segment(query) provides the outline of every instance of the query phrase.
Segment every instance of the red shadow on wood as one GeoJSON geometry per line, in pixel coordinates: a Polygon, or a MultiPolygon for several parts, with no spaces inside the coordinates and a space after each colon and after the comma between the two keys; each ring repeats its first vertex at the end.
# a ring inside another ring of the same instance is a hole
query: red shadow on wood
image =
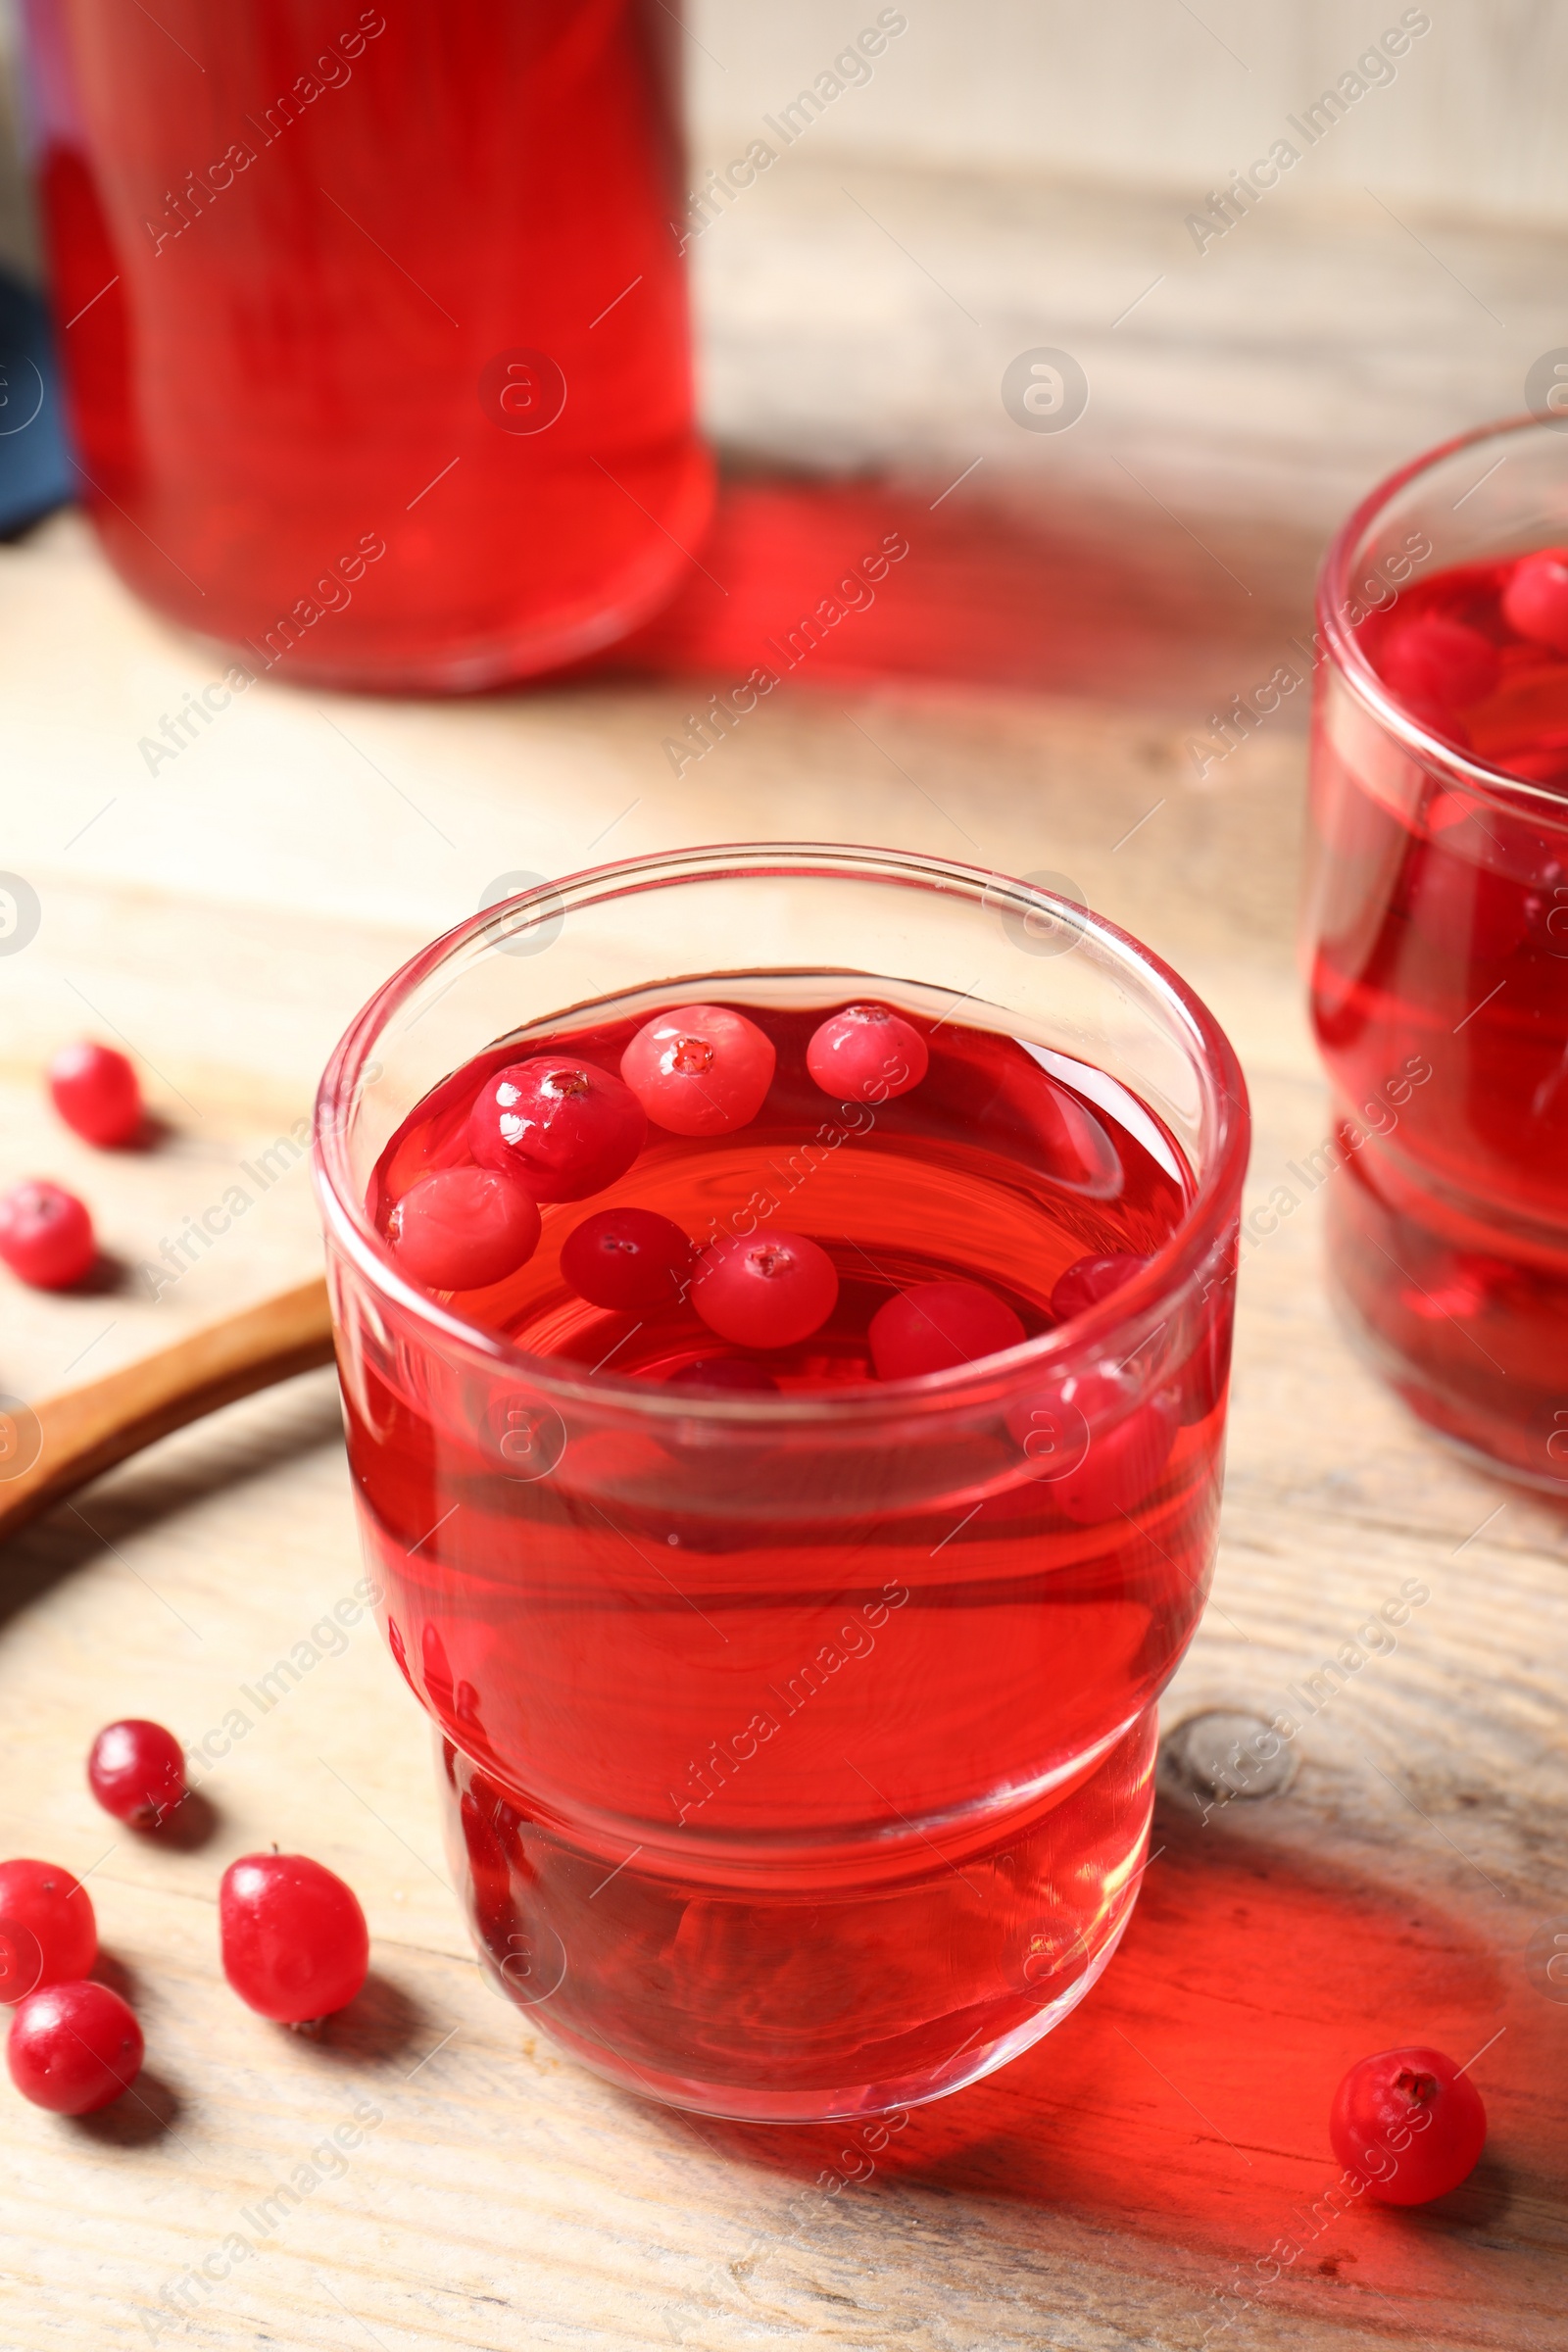
{"type": "MultiPolygon", "coordinates": [[[[1355,2288],[1354,2313],[1407,2328],[1413,2297],[1472,2306],[1489,2295],[1490,2255],[1507,2255],[1516,2304],[1519,2261],[1537,2251],[1558,2265],[1568,2236],[1568,2139],[1546,2088],[1560,2064],[1564,2012],[1537,1996],[1475,1926],[1392,1878],[1360,1880],[1264,1842],[1235,1818],[1206,1829],[1160,1817],[1141,1900],[1120,1953],[1080,2009],[1030,2052],[971,2089],[910,2113],[906,2128],[874,2150],[855,2125],[790,2131],[703,2123],[702,2135],[732,2156],[798,2178],[796,2250],[831,2247],[835,2215],[899,2183],[1049,2212],[1091,2230],[1145,2240],[1148,2267],[1190,2281],[1199,2325],[1258,2307],[1346,2311],[1344,2288],[1355,2288]],[[1488,2151],[1470,2183],[1424,2209],[1396,2209],[1347,2194],[1326,2132],[1332,2091],[1359,2056],[1403,2042],[1431,2042],[1467,2061],[1507,2024],[1477,2071],[1491,2125],[1488,2151]],[[1402,2313],[1383,2309],[1379,2296],[1406,2298],[1402,2313]]],[[[1481,2341],[1433,2323],[1431,2341],[1481,2341]]]]}
{"type": "Polygon", "coordinates": [[[900,679],[1020,692],[1065,694],[1193,710],[1195,719],[1266,679],[1297,632],[1308,635],[1314,545],[1204,520],[1200,538],[1151,500],[1148,511],[1087,507],[1081,498],[989,498],[967,484],[944,498],[929,486],[864,478],[843,482],[738,474],[724,480],[714,521],[672,604],[629,640],[577,673],[704,677],[729,690],[762,667],[792,684],[900,679]]]}

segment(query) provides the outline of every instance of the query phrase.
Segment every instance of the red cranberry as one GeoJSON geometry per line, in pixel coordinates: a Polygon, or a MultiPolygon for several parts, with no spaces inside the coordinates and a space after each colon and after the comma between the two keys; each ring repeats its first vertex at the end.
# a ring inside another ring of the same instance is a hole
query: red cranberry
{"type": "Polygon", "coordinates": [[[1500,655],[1489,638],[1463,622],[1442,614],[1424,614],[1390,633],[1378,663],[1389,686],[1419,711],[1447,712],[1484,700],[1495,688],[1500,672],[1500,655]]]}
{"type": "Polygon", "coordinates": [[[1523,941],[1530,924],[1531,909],[1525,888],[1503,872],[1495,871],[1438,840],[1416,845],[1402,879],[1403,902],[1410,920],[1426,941],[1448,958],[1472,956],[1492,960],[1511,955],[1523,941]]]}
{"type": "Polygon", "coordinates": [[[92,1794],[109,1813],[137,1829],[153,1828],[186,1796],[183,1752],[173,1735],[157,1723],[140,1719],[126,1719],[111,1724],[99,1732],[88,1755],[87,1776],[92,1794]]]}
{"type": "Polygon", "coordinates": [[[138,1133],[144,1115],[138,1077],[130,1060],[117,1050],[85,1041],[65,1047],[53,1056],[46,1070],[49,1087],[57,1111],[68,1126],[90,1143],[105,1147],[125,1144],[138,1133]]]}
{"type": "Polygon", "coordinates": [[[655,1126],[685,1137],[710,1137],[727,1133],[750,1123],[759,1113],[772,1079],[776,1056],[772,1042],[752,1020],[728,1007],[692,1004],[660,1014],[641,1028],[622,1054],[621,1072],[655,1126]]]}
{"type": "Polygon", "coordinates": [[[629,1207],[600,1211],[577,1224],[562,1247],[560,1262],[562,1277],[578,1296],[601,1308],[625,1310],[674,1305],[690,1272],[693,1250],[688,1235],[671,1219],[652,1211],[629,1207]]]}
{"type": "Polygon", "coordinates": [[[1051,1484],[1053,1504],[1077,1525],[1115,1521],[1132,1510],[1157,1483],[1171,1451],[1179,1423],[1176,1400],[1161,1394],[1137,1402],[1138,1391],[1126,1375],[1110,1369],[1072,1375],[1011,1407],[1006,1424],[1041,1478],[1051,1484]]]}
{"type": "Polygon", "coordinates": [[[503,1069],[483,1087],[470,1112],[467,1133],[473,1155],[483,1166],[513,1173],[536,1200],[550,1202],[580,1200],[609,1186],[627,1171],[643,1146],[648,1128],[643,1106],[622,1080],[592,1063],[560,1055],[538,1055],[503,1069]]]}
{"type": "Polygon", "coordinates": [[[1335,2155],[1348,2171],[1363,2179],[1372,2197],[1390,2204],[1414,2205],[1442,2196],[1461,2183],[1474,2169],[1485,2143],[1488,2123],[1479,2093],[1450,2058],[1428,2046],[1395,2048],[1360,2060],[1345,2075],[1334,2096],[1329,2132],[1335,2155]]]}
{"type": "Polygon", "coordinates": [[[920,1083],[929,1068],[929,1053],[925,1038],[907,1021],[878,1004],[854,1004],[828,1018],[814,1032],[806,1051],[808,1074],[824,1092],[841,1102],[879,1102],[899,1097],[920,1083]]]}
{"type": "Polygon", "coordinates": [[[90,1896],[69,1872],[42,1861],[21,1858],[0,1863],[0,2002],[15,2004],[38,1988],[86,1976],[97,1955],[97,1929],[90,1896]]]}
{"type": "Polygon", "coordinates": [[[701,1390],[720,1394],[778,1394],[778,1382],[763,1366],[744,1357],[708,1356],[685,1364],[669,1376],[666,1386],[701,1390]]]}
{"type": "Polygon", "coordinates": [[[1525,556],[1517,562],[1501,594],[1501,612],[1509,626],[1522,637],[1568,657],[1568,549],[1548,548],[1525,556]]]}
{"type": "Polygon", "coordinates": [[[913,1287],[886,1300],[870,1321],[868,1338],[874,1365],[879,1379],[900,1380],[952,1369],[1019,1345],[1027,1335],[1015,1310],[981,1285],[963,1281],[941,1281],[913,1287]]]}
{"type": "Polygon", "coordinates": [[[76,1197],[49,1180],[22,1182],[0,1198],[0,1256],[20,1279],[37,1288],[60,1289],[75,1283],[89,1270],[96,1256],[96,1243],[88,1211],[76,1197]]]}
{"type": "Polygon", "coordinates": [[[145,2043],[139,2024],[128,2004],[108,1985],[75,1980],[37,1990],[21,2003],[11,2024],[7,2053],[10,2073],[17,2089],[34,2105],[72,2116],[88,2114],[107,2106],[134,2082],[142,2064],[145,2043]]]}
{"type": "Polygon", "coordinates": [[[230,1986],[249,2006],[274,2022],[297,2026],[312,2024],[343,2008],[362,1988],[368,1967],[368,1937],[364,1913],[351,1887],[324,1866],[304,1856],[270,1853],[243,1857],[229,1866],[220,1886],[219,1911],[221,1962],[230,1986]]]}
{"type": "Polygon", "coordinates": [[[703,1253],[691,1291],[691,1303],[708,1327],[734,1345],[780,1348],[799,1343],[817,1331],[832,1313],[838,1298],[838,1276],[828,1253],[808,1238],[773,1229],[762,1229],[751,1236],[723,1238],[703,1253]]]}
{"type": "Polygon", "coordinates": [[[1065,1321],[1106,1298],[1127,1284],[1150,1262],[1147,1256],[1124,1252],[1102,1255],[1086,1255],[1068,1266],[1054,1283],[1050,1299],[1051,1312],[1057,1321],[1065,1321]]]}
{"type": "Polygon", "coordinates": [[[541,1217],[534,1200],[511,1174],[487,1167],[459,1166],[431,1173],[413,1186],[393,1206],[387,1230],[399,1262],[423,1286],[440,1292],[480,1289],[504,1279],[530,1259],[540,1240],[541,1217]]]}

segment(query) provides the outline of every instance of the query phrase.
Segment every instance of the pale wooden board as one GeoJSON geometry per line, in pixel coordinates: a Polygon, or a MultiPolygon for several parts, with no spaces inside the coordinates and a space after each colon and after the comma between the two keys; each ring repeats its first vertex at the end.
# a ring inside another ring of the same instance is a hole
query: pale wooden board
{"type": "MultiPolygon", "coordinates": [[[[118,1838],[81,1785],[82,1751],[100,1720],[145,1709],[200,1739],[360,1574],[329,1375],[241,1406],[113,1475],[11,1547],[0,1666],[0,1845],[90,1869],[107,1947],[130,1976],[149,2033],[150,2104],[83,2128],[4,2101],[5,2338],[22,2352],[142,2345],[160,2298],[365,2095],[383,2114],[364,2145],[163,2340],[209,2346],[751,2346],[803,2337],[841,2345],[1188,2352],[1204,2341],[1329,2352],[1381,2335],[1423,2345],[1555,2347],[1568,2246],[1567,2012],[1533,1987],[1521,1955],[1535,1924],[1568,1912],[1559,1689],[1568,1655],[1568,1578],[1558,1518],[1450,1461],[1368,1381],[1330,1327],[1315,1271],[1320,1196],[1250,1255],[1244,1274],[1230,1474],[1215,1604],[1166,1704],[1170,1722],[1211,1705],[1264,1714],[1410,1574],[1432,1587],[1398,1644],[1305,1729],[1291,1791],[1197,1820],[1169,1804],[1129,1940],[1091,2001],[1044,2046],[988,2084],[920,2113],[868,2180],[830,2196],[812,2188],[846,2134],[733,2130],[658,2114],[601,2086],[483,1989],[440,1870],[428,1746],[417,1713],[368,1626],[253,1728],[211,1779],[212,1840],[188,1852],[118,1838]],[[1476,2066],[1494,2130],[1483,2171],[1441,2208],[1326,2222],[1278,2282],[1243,2306],[1215,2304],[1333,2180],[1323,2111],[1342,2067],[1366,2049],[1418,2034],[1468,2057],[1505,2028],[1476,2066]],[[361,1888],[375,1938],[373,1992],[316,2049],[275,2034],[233,2003],[216,1969],[214,1888],[229,1856],[271,1838],[318,1852],[361,1888]]],[[[511,865],[562,872],[625,809],[608,849],[788,832],[961,851],[1006,869],[1063,869],[1204,990],[1247,1061],[1259,1130],[1249,1192],[1264,1199],[1328,1124],[1291,960],[1302,747],[1278,730],[1196,783],[1179,714],[892,688],[786,699],[673,788],[658,746],[686,689],[582,689],[451,710],[321,702],[443,828],[450,848],[329,738],[313,700],[262,687],[221,744],[138,787],[126,748],[203,662],[133,610],[66,532],[0,565],[0,724],[41,787],[11,795],[11,859],[36,877],[49,920],[26,953],[0,961],[6,1066],[0,1179],[43,1163],[84,1183],[112,1247],[131,1263],[304,1110],[324,1052],[369,987],[511,865]],[[171,1133],[148,1158],[79,1152],[35,1100],[35,1057],[85,1021],[72,982],[134,1037],[171,1133]],[[93,646],[66,697],[59,647],[93,646]],[[113,795],[121,804],[67,851],[67,838],[113,795]]],[[[299,1169],[156,1305],[129,1282],[82,1299],[5,1295],[0,1385],[39,1395],[88,1342],[84,1375],[309,1269],[318,1249],[299,1169]]]]}
{"type": "MultiPolygon", "coordinates": [[[[804,144],[832,150],[835,162],[878,156],[925,164],[1074,172],[1158,191],[1183,212],[1289,130],[1284,119],[1319,97],[1405,13],[1349,0],[1215,0],[1196,8],[1150,0],[1088,10],[1069,0],[1000,0],[979,19],[958,0],[924,0],[878,58],[870,83],[849,84],[811,123],[804,144]]],[[[1369,90],[1314,149],[1296,135],[1302,159],[1285,187],[1362,189],[1437,212],[1568,219],[1568,174],[1555,133],[1568,78],[1568,31],[1559,13],[1522,0],[1445,0],[1427,36],[1410,41],[1392,84],[1369,90]]],[[[845,10],[838,0],[798,0],[789,10],[757,10],[749,0],[700,0],[686,11],[688,81],[695,133],[706,161],[736,153],[831,63],[879,9],[845,10]]]]}

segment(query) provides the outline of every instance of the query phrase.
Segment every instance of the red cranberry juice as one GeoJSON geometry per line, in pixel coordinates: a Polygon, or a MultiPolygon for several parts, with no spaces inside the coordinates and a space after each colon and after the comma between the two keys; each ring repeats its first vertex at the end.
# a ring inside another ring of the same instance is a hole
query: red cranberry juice
{"type": "MultiPolygon", "coordinates": [[[[607,1393],[581,1430],[514,1379],[479,1386],[405,1350],[401,1377],[347,1376],[351,1454],[394,1655],[443,1734],[454,1856],[480,1947],[512,1995],[618,2079],[728,2113],[825,2115],[944,2085],[1030,2039],[1091,1982],[1131,1908],[1151,1805],[1154,1699],[1191,1639],[1206,1591],[1217,1513],[1230,1289],[1223,1283],[1154,1334],[1141,1404],[1092,1445],[1046,1410],[945,1421],[918,1402],[863,1442],[822,1426],[715,1429],[700,1406],[875,1396],[870,1324],[887,1301],[949,1278],[979,1286],[1032,1337],[1079,1298],[1063,1271],[1113,1257],[1125,1279],[1181,1222],[1195,1188],[1181,1152],[1139,1102],[1080,1064],[1048,1071],[1014,1040],[909,1014],[930,1054],[923,1081],[894,1101],[835,1102],[808,1074],[806,1050],[824,1013],[745,1006],[777,1053],[772,1084],[751,1123],[707,1139],[650,1131],[628,1172],[593,1199],[543,1204],[543,1240],[510,1278],[452,1299],[457,1310],[607,1393]],[[810,1236],[837,1268],[837,1305],[810,1337],[771,1348],[727,1345],[693,1307],[701,1285],[636,1311],[594,1307],[562,1278],[563,1244],[588,1215],[623,1205],[658,1213],[710,1251],[738,1234],[810,1236]],[[648,1426],[637,1395],[691,1395],[692,1415],[648,1426]]],[[[495,1049],[457,1073],[407,1120],[379,1160],[368,1207],[383,1233],[415,1184],[469,1158],[471,1110],[502,1065],[557,1049],[612,1073],[649,1010],[495,1049]]],[[[1113,1345],[1080,1396],[1091,1419],[1127,1373],[1113,1345]]]]}
{"type": "Polygon", "coordinates": [[[1457,750],[1541,789],[1541,798],[1494,801],[1418,768],[1333,690],[1320,711],[1314,762],[1315,949],[1311,985],[1314,1029],[1334,1081],[1346,1164],[1335,1174],[1329,1213],[1334,1273],[1383,1367],[1419,1410],[1454,1438],[1539,1482],[1568,1478],[1568,558],[1546,551],[1523,560],[1462,565],[1433,575],[1363,625],[1363,647],[1395,698],[1457,750]]]}
{"type": "MultiPolygon", "coordinates": [[[[657,0],[574,0],[542,11],[498,0],[447,0],[438,8],[321,7],[318,0],[169,0],[151,12],[109,0],[28,0],[39,176],[82,493],[115,566],[150,604],[232,650],[248,673],[468,688],[556,662],[611,639],[660,600],[708,510],[709,468],[693,435],[684,269],[668,223],[682,210],[669,51],[676,28],[657,0]]],[[[188,716],[192,740],[221,703],[188,716]]]]}

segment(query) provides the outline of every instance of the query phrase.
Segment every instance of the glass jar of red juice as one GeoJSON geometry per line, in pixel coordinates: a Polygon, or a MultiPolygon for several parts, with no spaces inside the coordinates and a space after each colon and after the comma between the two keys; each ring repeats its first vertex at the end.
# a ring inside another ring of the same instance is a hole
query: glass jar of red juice
{"type": "Polygon", "coordinates": [[[681,157],[671,78],[673,19],[653,0],[563,0],[546,10],[476,0],[390,11],[337,0],[165,0],[155,14],[112,0],[26,0],[35,157],[81,496],[112,564],[143,599],[257,674],[373,689],[474,690],[555,666],[616,639],[668,595],[710,505],[710,466],[694,430],[684,272],[674,232],[681,157]]]}

